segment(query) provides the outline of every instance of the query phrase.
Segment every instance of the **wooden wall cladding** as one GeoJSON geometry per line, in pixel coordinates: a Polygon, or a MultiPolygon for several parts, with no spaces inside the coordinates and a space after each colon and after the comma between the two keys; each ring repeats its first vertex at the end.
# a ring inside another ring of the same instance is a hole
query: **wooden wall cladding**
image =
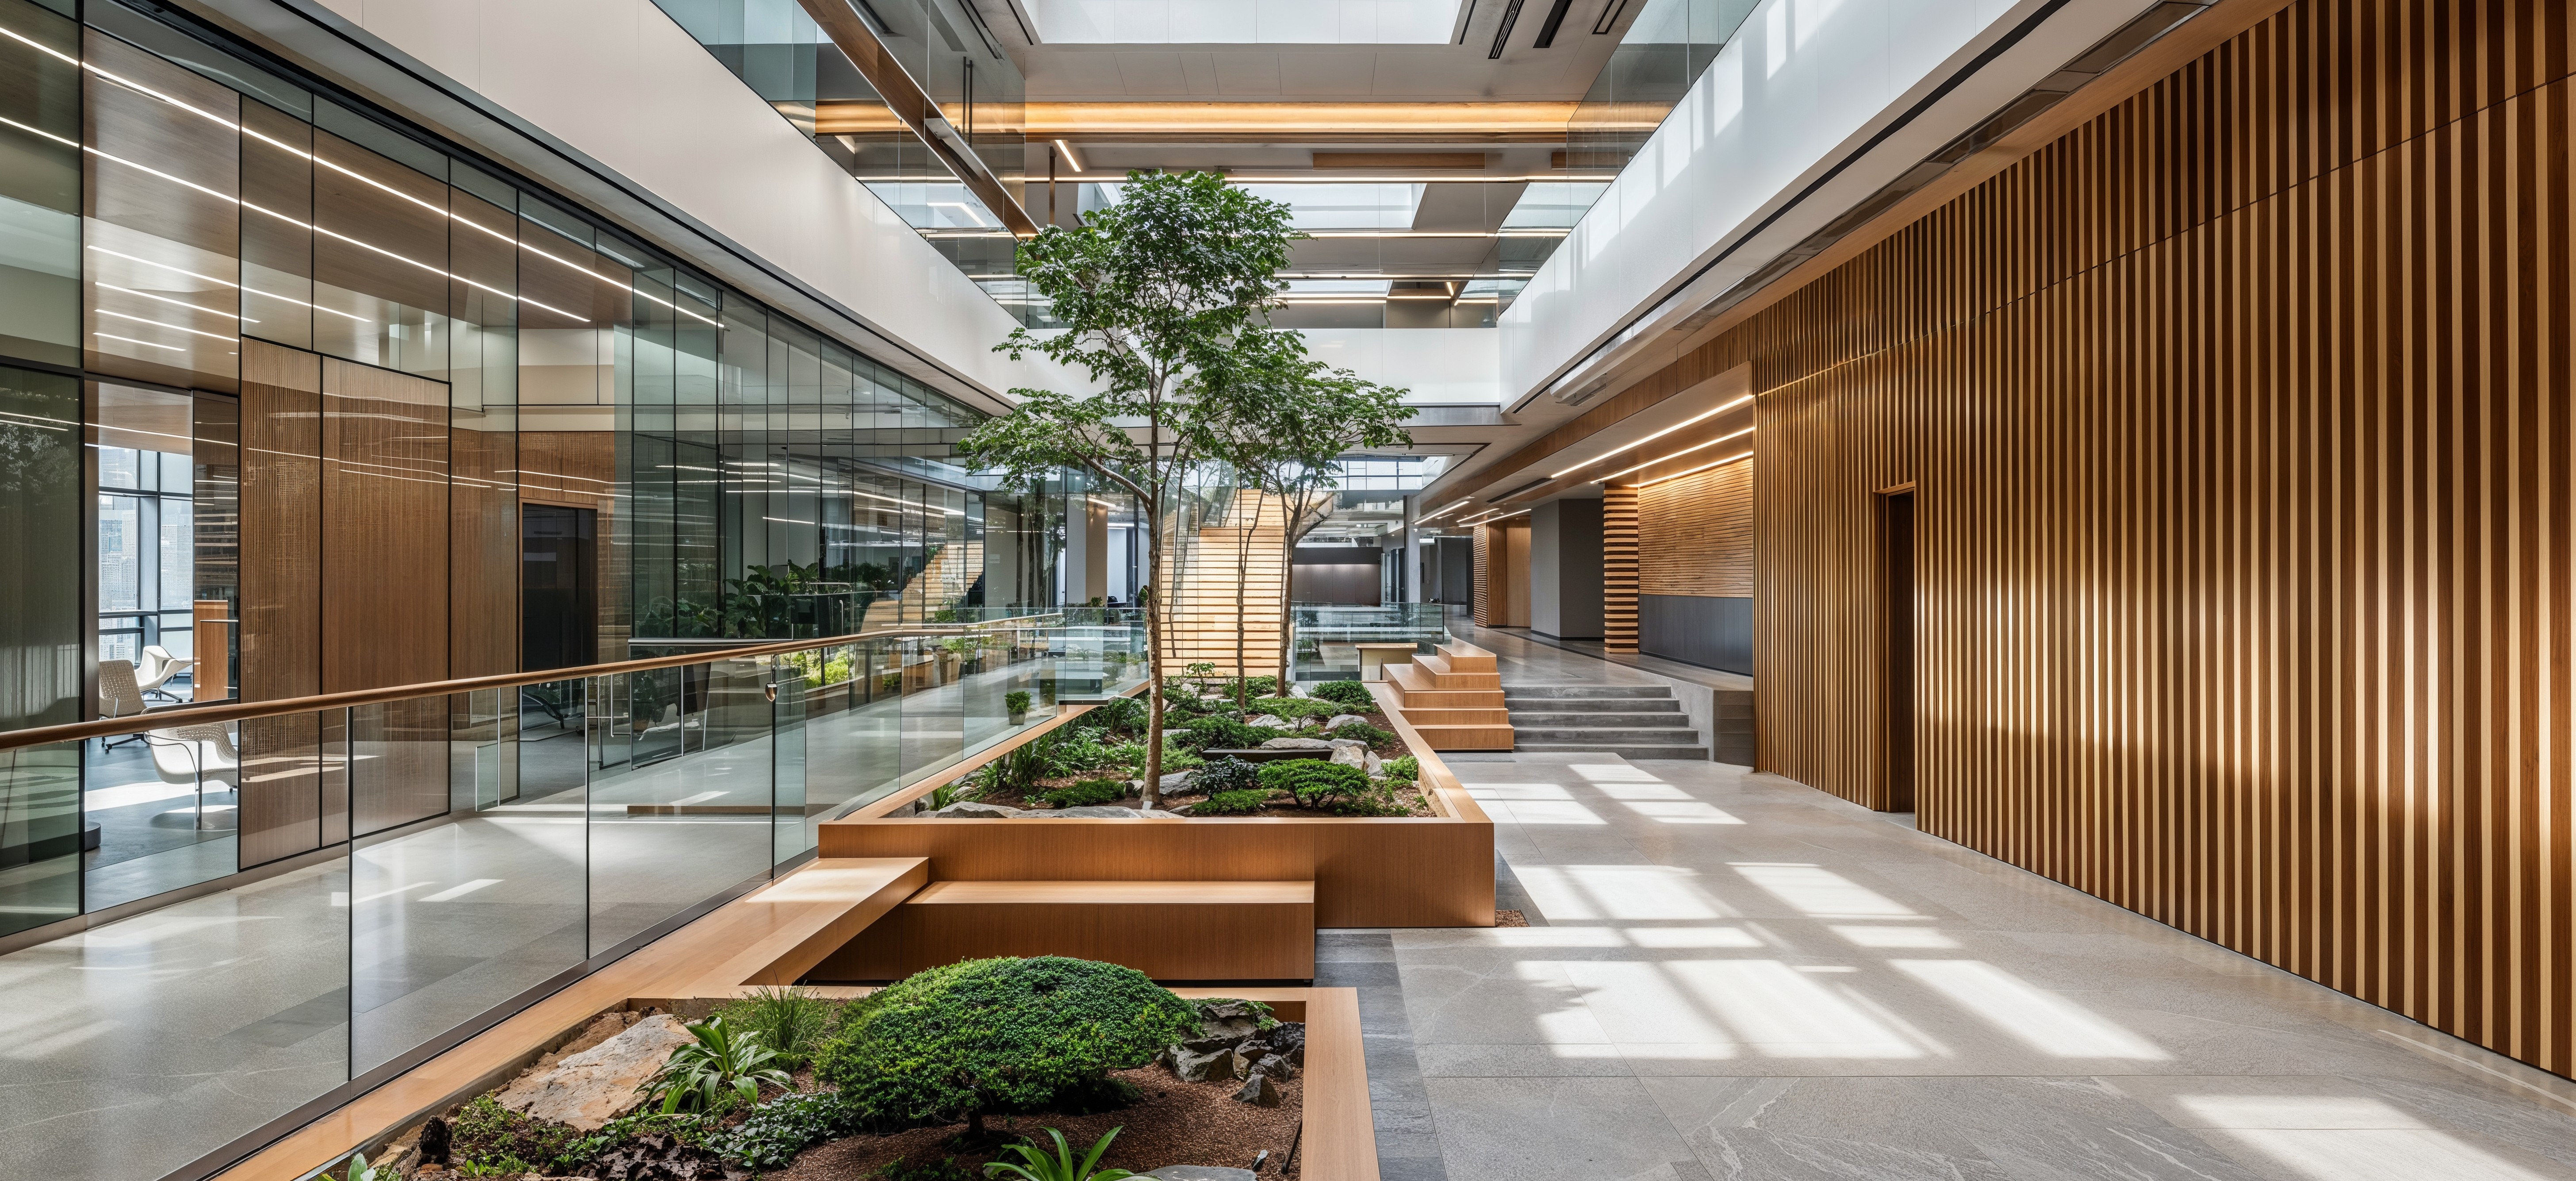
{"type": "Polygon", "coordinates": [[[440,680],[447,677],[449,478],[448,394],[442,383],[326,357],[323,376],[322,682],[325,693],[440,680]]]}
{"type": "MultiPolygon", "coordinates": [[[[320,693],[321,358],[253,339],[241,340],[240,611],[241,694],[244,700],[272,700],[320,693]]],[[[247,720],[240,725],[241,793],[239,800],[238,863],[246,868],[319,847],[323,839],[318,726],[312,715],[247,720]]]]}
{"type": "Polygon", "coordinates": [[[1502,603],[1495,592],[1499,586],[1500,556],[1496,549],[1501,530],[1491,526],[1479,525],[1474,527],[1472,535],[1472,553],[1471,620],[1478,627],[1500,626],[1503,622],[1502,603]]]}
{"type": "Polygon", "coordinates": [[[1634,652],[1638,650],[1639,541],[1639,491],[1633,486],[1608,486],[1603,489],[1604,648],[1608,651],[1634,652]]]}
{"type": "Polygon", "coordinates": [[[1920,827],[2546,1069],[2568,1074],[2571,1055],[2570,681],[2576,524],[2571,364],[2570,18],[2565,4],[2311,0],[2291,5],[1718,337],[1704,364],[1755,363],[1762,448],[1757,524],[1759,766],[1866,804],[1882,804],[1878,490],[1915,483],[1917,789],[1920,827]]]}
{"type": "Polygon", "coordinates": [[[476,430],[459,427],[451,433],[450,542],[450,676],[461,677],[519,672],[521,605],[519,580],[521,559],[517,438],[510,430],[476,430]]]}
{"type": "Polygon", "coordinates": [[[1754,594],[1754,461],[1746,460],[1644,486],[1636,490],[1639,549],[1638,592],[1643,594],[1748,598],[1754,594]]]}

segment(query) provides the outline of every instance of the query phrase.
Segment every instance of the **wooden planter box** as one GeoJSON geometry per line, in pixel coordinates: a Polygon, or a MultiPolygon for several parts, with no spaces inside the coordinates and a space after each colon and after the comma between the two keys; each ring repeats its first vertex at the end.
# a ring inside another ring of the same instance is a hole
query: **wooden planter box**
{"type": "Polygon", "coordinates": [[[1313,881],[1317,927],[1490,927],[1494,921],[1494,824],[1407,723],[1389,716],[1416,754],[1422,785],[1436,815],[1416,818],[1270,817],[1185,819],[937,819],[894,816],[959,774],[1054,727],[1035,729],[917,787],[869,805],[850,817],[820,825],[819,858],[928,858],[936,881],[1313,881]]]}

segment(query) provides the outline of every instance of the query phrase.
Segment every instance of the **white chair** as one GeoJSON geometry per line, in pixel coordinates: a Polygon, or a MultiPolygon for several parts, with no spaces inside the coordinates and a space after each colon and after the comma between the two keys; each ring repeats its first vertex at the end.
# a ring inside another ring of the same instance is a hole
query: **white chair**
{"type": "Polygon", "coordinates": [[[239,758],[228,731],[221,724],[199,724],[147,731],[142,734],[152,755],[155,771],[164,782],[195,786],[198,829],[227,826],[209,825],[203,797],[207,778],[216,778],[219,788],[238,789],[239,758]]]}
{"type": "MultiPolygon", "coordinates": [[[[144,713],[148,706],[137,680],[134,666],[129,660],[113,659],[100,662],[98,679],[101,716],[112,718],[144,713]]],[[[124,738],[105,741],[102,749],[141,740],[141,735],[130,735],[124,738]]]]}
{"type": "Polygon", "coordinates": [[[187,658],[176,658],[164,647],[155,645],[143,647],[142,652],[145,662],[135,673],[141,693],[148,695],[156,694],[173,701],[182,700],[162,687],[172,678],[192,668],[195,660],[187,658]]]}

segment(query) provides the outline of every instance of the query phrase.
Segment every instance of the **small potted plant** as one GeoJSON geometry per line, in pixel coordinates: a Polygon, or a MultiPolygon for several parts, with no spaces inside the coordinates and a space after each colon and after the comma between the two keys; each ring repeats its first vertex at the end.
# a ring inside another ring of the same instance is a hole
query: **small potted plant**
{"type": "Polygon", "coordinates": [[[1016,726],[1025,724],[1028,712],[1032,703],[1032,694],[1024,689],[1006,693],[1005,702],[1009,724],[1016,726]]]}

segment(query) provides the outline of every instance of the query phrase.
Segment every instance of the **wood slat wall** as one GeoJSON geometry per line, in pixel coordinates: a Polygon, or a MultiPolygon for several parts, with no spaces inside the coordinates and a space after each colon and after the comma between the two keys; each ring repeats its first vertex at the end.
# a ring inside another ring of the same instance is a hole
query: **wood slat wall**
{"type": "Polygon", "coordinates": [[[1745,460],[1635,489],[1641,555],[1637,577],[1639,594],[1750,598],[1754,593],[1754,461],[1745,460]]]}
{"type": "Polygon", "coordinates": [[[1604,583],[1603,620],[1605,651],[1635,652],[1638,648],[1639,540],[1639,490],[1629,486],[1608,486],[1603,489],[1603,561],[1604,583]]]}
{"type": "Polygon", "coordinates": [[[1761,766],[1862,803],[1882,803],[1878,490],[1915,483],[1917,793],[1921,827],[2552,1071],[2571,1071],[2570,713],[2576,485],[2570,478],[2571,276],[2569,13],[2562,3],[2308,0],[2281,11],[1746,321],[1700,350],[1710,366],[1752,360],[1762,395],[1757,638],[1761,766]]]}
{"type": "Polygon", "coordinates": [[[1499,587],[1499,555],[1496,551],[1502,533],[1499,528],[1491,525],[1477,525],[1472,534],[1472,564],[1471,619],[1479,627],[1500,626],[1503,621],[1503,603],[1495,592],[1499,587]]]}

